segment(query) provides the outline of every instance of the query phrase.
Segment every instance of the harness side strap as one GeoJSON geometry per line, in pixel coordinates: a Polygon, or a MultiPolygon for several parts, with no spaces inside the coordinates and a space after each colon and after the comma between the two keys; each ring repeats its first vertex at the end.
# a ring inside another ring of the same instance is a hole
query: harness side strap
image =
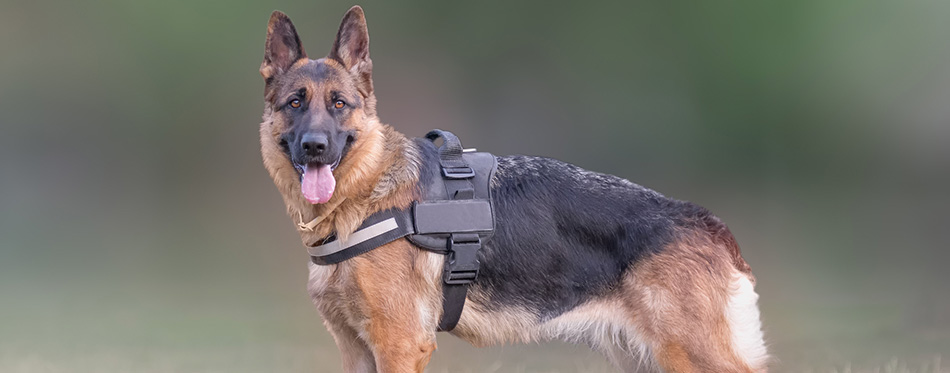
{"type": "MultiPolygon", "coordinates": [[[[438,331],[452,331],[459,321],[465,304],[468,287],[477,278],[479,263],[477,257],[477,253],[481,246],[481,242],[477,234],[453,232],[447,240],[447,255],[445,261],[443,276],[443,312],[439,322],[438,331]]],[[[439,138],[443,138],[443,143],[439,148],[439,161],[447,196],[450,200],[459,201],[472,200],[475,196],[473,181],[475,172],[462,156],[463,148],[458,138],[449,131],[433,130],[425,136],[433,142],[439,138]]],[[[456,210],[457,217],[468,221],[473,217],[460,210],[456,210]]],[[[488,205],[488,215],[490,218],[490,205],[488,205]]]]}
{"type": "Polygon", "coordinates": [[[480,264],[476,255],[483,244],[477,234],[463,233],[451,234],[448,242],[449,250],[445,262],[443,277],[443,313],[439,322],[438,331],[450,331],[454,329],[459,321],[465,304],[468,287],[477,277],[480,264]]]}
{"type": "Polygon", "coordinates": [[[457,325],[460,319],[465,303],[468,287],[464,285],[448,285],[443,283],[443,315],[439,322],[437,331],[443,331],[447,332],[453,330],[457,325]]]}

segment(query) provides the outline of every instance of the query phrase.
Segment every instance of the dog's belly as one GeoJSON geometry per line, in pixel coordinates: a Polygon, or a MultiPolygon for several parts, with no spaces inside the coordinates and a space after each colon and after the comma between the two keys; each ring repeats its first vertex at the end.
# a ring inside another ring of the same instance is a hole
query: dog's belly
{"type": "Polygon", "coordinates": [[[482,347],[492,345],[512,343],[531,343],[558,340],[588,345],[603,351],[620,340],[638,341],[642,338],[637,335],[631,320],[623,311],[623,307],[617,297],[605,296],[589,300],[557,316],[544,320],[539,319],[534,311],[518,306],[507,305],[490,307],[473,300],[467,303],[459,324],[452,334],[476,346],[482,347]]]}

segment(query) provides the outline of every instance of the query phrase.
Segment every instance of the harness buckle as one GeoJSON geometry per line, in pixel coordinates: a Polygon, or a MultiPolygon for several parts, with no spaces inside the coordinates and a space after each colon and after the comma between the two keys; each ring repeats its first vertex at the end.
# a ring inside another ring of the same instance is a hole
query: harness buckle
{"type": "Polygon", "coordinates": [[[443,278],[444,283],[450,285],[466,285],[474,282],[477,278],[480,264],[477,257],[477,253],[481,246],[481,242],[478,234],[452,234],[448,241],[448,259],[446,263],[443,278]]]}
{"type": "Polygon", "coordinates": [[[445,178],[452,179],[466,179],[475,177],[475,172],[472,168],[467,166],[461,167],[442,167],[442,173],[445,178]]]}

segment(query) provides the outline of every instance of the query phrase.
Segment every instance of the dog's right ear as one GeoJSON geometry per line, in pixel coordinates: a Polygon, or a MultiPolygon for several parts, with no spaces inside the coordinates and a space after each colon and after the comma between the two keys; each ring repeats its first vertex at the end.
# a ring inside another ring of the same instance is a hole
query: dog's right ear
{"type": "Polygon", "coordinates": [[[288,70],[295,62],[303,58],[307,58],[306,54],[293,24],[287,15],[279,11],[274,11],[271,16],[268,24],[267,35],[264,58],[259,71],[267,83],[277,75],[288,70]]]}

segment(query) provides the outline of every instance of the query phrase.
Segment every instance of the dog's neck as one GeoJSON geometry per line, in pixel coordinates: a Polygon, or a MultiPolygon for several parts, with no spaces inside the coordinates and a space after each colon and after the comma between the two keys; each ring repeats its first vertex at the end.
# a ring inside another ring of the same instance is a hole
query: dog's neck
{"type": "Polygon", "coordinates": [[[365,218],[378,211],[391,208],[407,208],[416,197],[421,162],[419,151],[410,139],[386,125],[375,121],[360,135],[361,139],[356,142],[336,171],[337,185],[332,198],[325,204],[309,204],[298,192],[288,204],[288,209],[297,226],[305,246],[319,245],[328,235],[336,234],[338,238],[344,239],[361,225],[365,218]]]}

